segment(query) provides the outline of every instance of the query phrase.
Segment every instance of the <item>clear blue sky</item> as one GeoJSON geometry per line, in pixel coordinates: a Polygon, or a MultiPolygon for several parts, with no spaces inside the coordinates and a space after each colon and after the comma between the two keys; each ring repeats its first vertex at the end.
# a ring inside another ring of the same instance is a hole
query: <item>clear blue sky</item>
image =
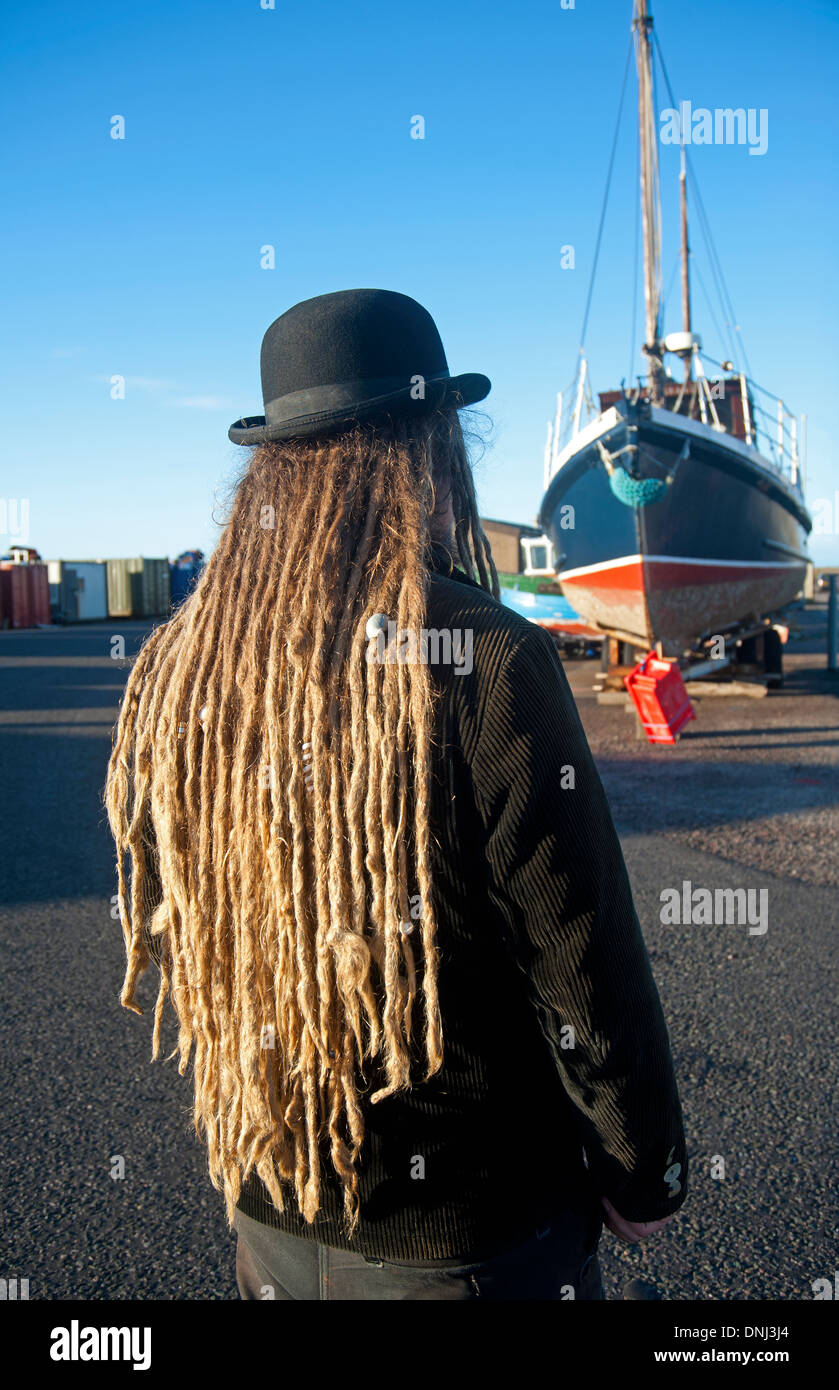
{"type": "MultiPolygon", "coordinates": [[[[213,507],[246,456],[226,439],[236,416],[260,413],[259,346],[267,324],[302,298],[337,289],[370,286],[401,290],[427,305],[440,327],[452,372],[480,370],[492,379],[490,447],[476,471],[483,514],[531,521],[540,502],[546,421],[573,372],[632,14],[632,0],[579,0],[567,11],[555,0],[515,5],[460,0],[411,4],[282,0],[266,11],[257,0],[70,5],[47,2],[6,11],[2,245],[7,307],[2,363],[5,400],[3,496],[31,498],[30,540],[47,558],[162,553],[215,545],[213,507]],[[126,400],[110,400],[110,377],[126,376],[126,400]],[[276,269],[260,269],[260,247],[276,247],[276,269]],[[409,138],[412,115],[426,120],[425,141],[409,138]],[[563,244],[575,246],[575,269],[559,268],[563,244]],[[113,115],[125,117],[125,140],[109,138],[113,115]]],[[[839,28],[837,0],[654,1],[651,8],[677,99],[699,106],[768,108],[768,151],[753,157],[743,145],[693,148],[695,166],[755,378],[809,416],[809,500],[834,496],[837,399],[837,190],[835,97],[839,28]]],[[[630,87],[587,343],[595,390],[618,386],[630,366],[634,242],[637,211],[633,76],[630,87]]],[[[666,285],[676,256],[677,150],[662,150],[666,285]]],[[[725,356],[697,282],[694,320],[712,357],[725,356]]],[[[810,544],[817,562],[839,561],[836,534],[810,544]]],[[[666,328],[680,327],[677,278],[669,298],[666,328]]],[[[692,240],[701,277],[712,286],[697,226],[692,240]]]]}

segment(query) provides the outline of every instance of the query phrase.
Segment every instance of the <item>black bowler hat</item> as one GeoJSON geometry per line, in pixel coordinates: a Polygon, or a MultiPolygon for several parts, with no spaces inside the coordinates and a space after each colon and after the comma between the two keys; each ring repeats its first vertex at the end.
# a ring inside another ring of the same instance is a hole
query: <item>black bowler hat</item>
{"type": "Polygon", "coordinates": [[[418,414],[442,406],[463,407],[485,398],[492,386],[487,377],[474,373],[451,377],[438,330],[430,314],[414,298],[382,289],[357,289],[330,293],[300,302],[269,325],[261,344],[261,373],[265,416],[242,418],[229,428],[229,437],[234,443],[248,445],[326,433],[335,427],[388,414],[418,414]]]}

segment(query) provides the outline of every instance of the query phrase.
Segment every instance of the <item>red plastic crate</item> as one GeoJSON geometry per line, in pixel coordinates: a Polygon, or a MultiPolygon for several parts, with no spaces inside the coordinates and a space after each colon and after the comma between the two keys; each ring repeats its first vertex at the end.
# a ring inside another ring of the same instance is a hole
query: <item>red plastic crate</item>
{"type": "Polygon", "coordinates": [[[674,744],[676,736],[687,722],[696,717],[681,676],[677,661],[661,658],[652,652],[623,679],[650,743],[674,744]]]}

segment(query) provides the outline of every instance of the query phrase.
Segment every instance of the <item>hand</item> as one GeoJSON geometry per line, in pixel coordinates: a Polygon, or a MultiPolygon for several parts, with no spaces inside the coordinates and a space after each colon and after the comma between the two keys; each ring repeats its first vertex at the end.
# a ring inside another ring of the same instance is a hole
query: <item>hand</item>
{"type": "Polygon", "coordinates": [[[606,1214],[605,1223],[609,1230],[621,1239],[629,1243],[636,1243],[659,1231],[673,1219],[673,1215],[651,1222],[632,1222],[624,1219],[609,1202],[607,1198],[601,1197],[601,1203],[606,1214]]]}

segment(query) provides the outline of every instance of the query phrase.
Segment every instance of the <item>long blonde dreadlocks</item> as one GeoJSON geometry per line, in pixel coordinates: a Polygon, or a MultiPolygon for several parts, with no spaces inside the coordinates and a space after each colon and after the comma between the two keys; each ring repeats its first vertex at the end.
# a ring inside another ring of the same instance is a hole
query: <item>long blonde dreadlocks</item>
{"type": "Polygon", "coordinates": [[[255,1169],[279,1210],[284,1210],[283,1182],[293,1182],[300,1210],[311,1224],[320,1205],[322,1140],[341,1181],[349,1233],[358,1223],[358,1161],[365,1130],[357,1080],[366,1058],[377,1058],[385,1082],[369,1099],[374,1103],[410,1086],[413,1009],[417,995],[424,1014],[425,1080],[443,1066],[443,1040],[437,993],[438,953],[428,858],[433,689],[423,662],[370,662],[367,624],[373,615],[388,615],[400,630],[422,628],[426,605],[430,524],[444,486],[453,497],[455,561],[497,596],[497,577],[477,513],[471,470],[456,410],[414,419],[356,426],[337,437],[266,444],[256,449],[235,493],[228,523],[195,591],[172,618],[149,634],[129,675],[108,769],[104,800],[117,851],[118,897],[128,957],[121,1003],[139,1014],[135,986],[150,962],[143,910],[152,873],[160,885],[149,930],[159,940],[161,973],[154,1019],[153,1058],[158,1056],[163,1005],[169,993],[179,1022],[179,1072],[194,1058],[194,1127],[207,1144],[211,1180],[224,1193],[230,1223],[245,1179],[255,1169]],[[417,917],[420,979],[410,934],[417,917]]]}

